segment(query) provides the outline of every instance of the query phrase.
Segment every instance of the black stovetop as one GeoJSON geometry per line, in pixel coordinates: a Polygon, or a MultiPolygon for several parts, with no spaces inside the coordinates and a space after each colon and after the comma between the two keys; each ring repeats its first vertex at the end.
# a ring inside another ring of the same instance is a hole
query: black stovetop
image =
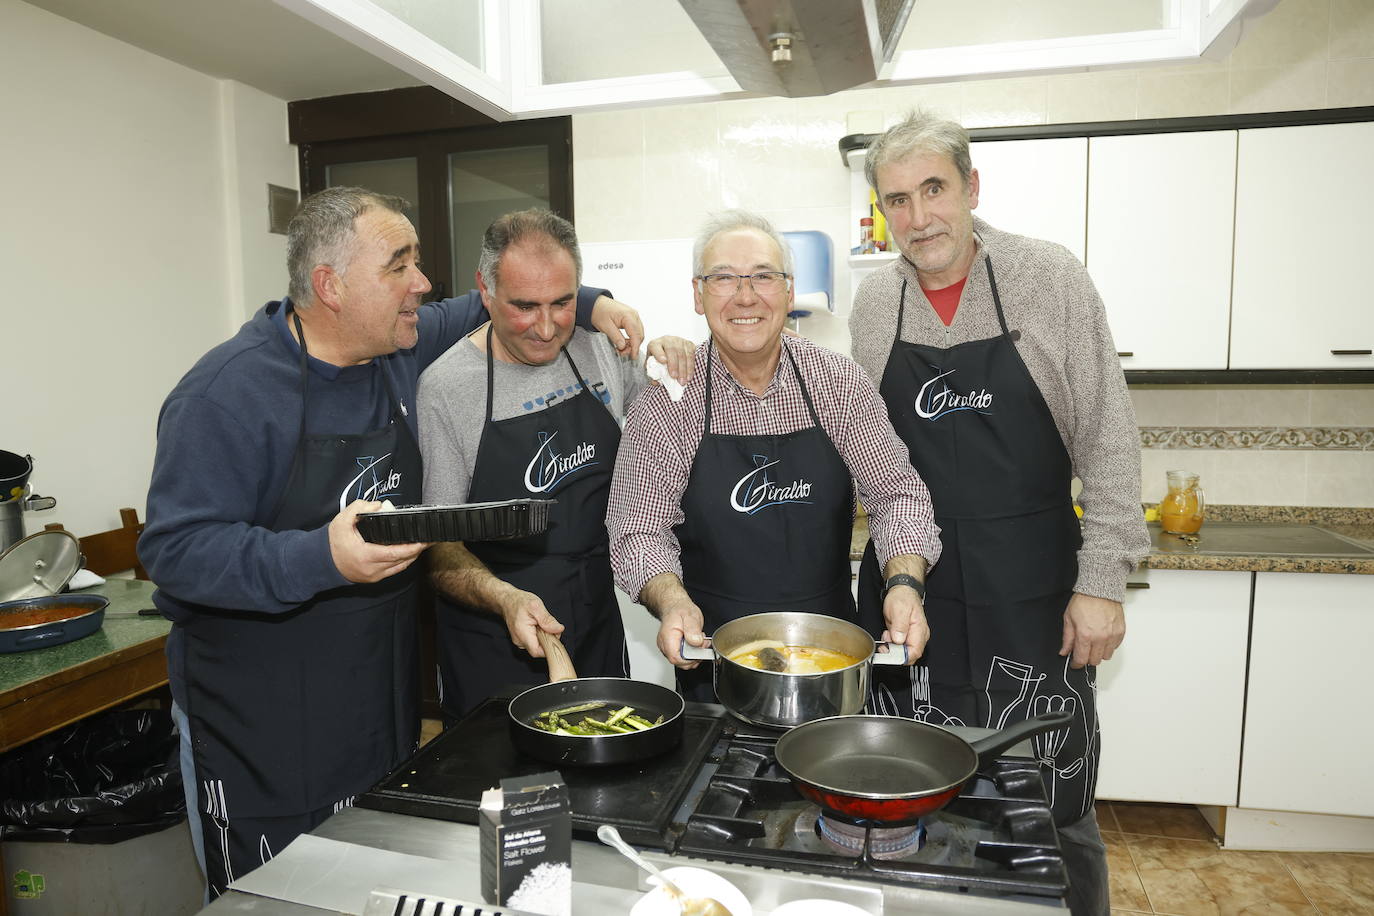
{"type": "Polygon", "coordinates": [[[393,812],[477,824],[482,791],[498,785],[499,780],[558,769],[569,791],[575,833],[594,840],[597,826],[606,822],[616,826],[629,843],[664,850],[672,816],[711,749],[718,743],[729,716],[720,707],[687,703],[682,743],[659,756],[632,764],[590,767],[570,766],[559,768],[520,753],[509,739],[508,698],[490,698],[430,742],[386,778],[354,801],[358,806],[393,812]]]}
{"type": "MultiPolygon", "coordinates": [[[[1036,762],[1002,757],[983,769],[948,806],[924,819],[925,846],[896,859],[835,851],[816,834],[817,807],[798,794],[771,754],[780,731],[747,725],[714,705],[687,703],[683,743],[659,756],[639,763],[607,767],[565,767],[559,770],[569,789],[575,836],[594,841],[598,825],[612,823],[633,845],[702,858],[863,880],[1058,903],[1067,892],[1064,864],[1036,762]]],[[[477,824],[481,793],[504,778],[547,771],[552,765],[522,755],[509,740],[508,699],[490,699],[428,744],[392,774],[355,801],[361,807],[477,824]]]]}

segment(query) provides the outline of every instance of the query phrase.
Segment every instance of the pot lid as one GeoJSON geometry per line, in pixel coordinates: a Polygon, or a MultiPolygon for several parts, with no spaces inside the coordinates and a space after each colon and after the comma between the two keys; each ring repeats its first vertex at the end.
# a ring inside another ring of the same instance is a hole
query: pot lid
{"type": "Polygon", "coordinates": [[[65,530],[47,530],[24,537],[0,554],[0,601],[10,601],[58,594],[81,566],[82,560],[79,542],[75,536],[65,530]]]}

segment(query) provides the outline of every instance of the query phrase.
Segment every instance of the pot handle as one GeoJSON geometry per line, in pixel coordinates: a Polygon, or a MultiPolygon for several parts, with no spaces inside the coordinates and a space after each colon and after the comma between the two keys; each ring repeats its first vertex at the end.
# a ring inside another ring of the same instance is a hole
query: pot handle
{"type": "Polygon", "coordinates": [[[1000,753],[1023,740],[1038,734],[1066,726],[1072,722],[1075,714],[1064,710],[1043,713],[1007,727],[993,734],[971,742],[971,747],[978,754],[980,768],[990,761],[1000,753]]]}
{"type": "Polygon", "coordinates": [[[704,645],[700,647],[694,647],[688,644],[684,637],[680,646],[680,654],[684,659],[692,661],[714,661],[715,657],[711,636],[706,636],[704,645]]]}
{"type": "Polygon", "coordinates": [[[908,648],[904,643],[898,644],[887,642],[875,641],[875,650],[871,658],[871,663],[875,665],[893,665],[900,666],[907,664],[908,654],[908,648]]]}

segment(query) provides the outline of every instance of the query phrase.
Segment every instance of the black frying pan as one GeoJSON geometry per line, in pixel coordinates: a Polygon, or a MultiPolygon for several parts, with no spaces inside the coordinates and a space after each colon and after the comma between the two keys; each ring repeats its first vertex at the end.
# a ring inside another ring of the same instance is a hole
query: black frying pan
{"type": "Polygon", "coordinates": [[[521,752],[554,764],[593,765],[619,764],[646,759],[664,752],[680,743],[684,728],[684,700],[674,690],[652,683],[620,678],[578,678],[549,683],[530,688],[512,699],[508,708],[512,741],[521,752]],[[616,735],[592,736],[556,735],[529,724],[539,713],[601,699],[615,707],[632,705],[640,716],[653,721],[662,715],[665,722],[649,730],[616,735]]]}

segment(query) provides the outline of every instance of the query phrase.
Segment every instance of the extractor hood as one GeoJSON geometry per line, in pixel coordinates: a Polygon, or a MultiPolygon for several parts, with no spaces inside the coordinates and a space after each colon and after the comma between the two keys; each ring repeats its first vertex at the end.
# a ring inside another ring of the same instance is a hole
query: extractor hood
{"type": "Polygon", "coordinates": [[[742,90],[769,95],[792,97],[824,95],[877,80],[882,65],[891,57],[915,0],[679,0],[742,90]]]}

